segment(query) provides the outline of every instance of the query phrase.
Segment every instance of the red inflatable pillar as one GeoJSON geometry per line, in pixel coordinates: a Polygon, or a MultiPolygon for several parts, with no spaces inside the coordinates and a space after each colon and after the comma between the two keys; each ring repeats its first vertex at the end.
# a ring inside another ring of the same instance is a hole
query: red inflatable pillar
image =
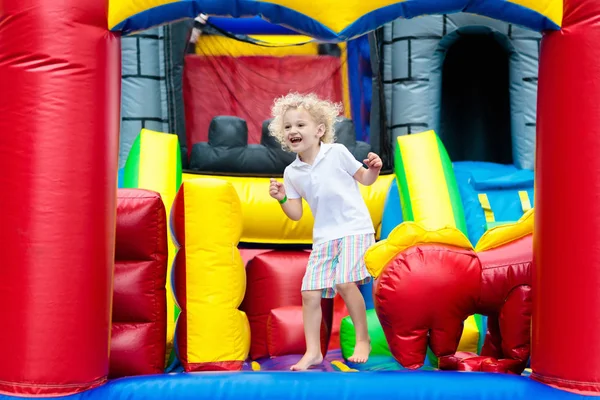
{"type": "Polygon", "coordinates": [[[0,0],[0,343],[2,350],[0,365],[0,392],[26,396],[46,396],[71,394],[102,384],[108,372],[110,314],[115,233],[120,75],[120,39],[107,31],[107,0],[0,0]]]}
{"type": "Polygon", "coordinates": [[[536,178],[536,220],[534,246],[533,303],[532,378],[571,391],[600,394],[600,319],[596,317],[600,309],[600,27],[600,3],[596,0],[565,0],[563,30],[547,34],[542,42],[539,77],[536,178]]]}

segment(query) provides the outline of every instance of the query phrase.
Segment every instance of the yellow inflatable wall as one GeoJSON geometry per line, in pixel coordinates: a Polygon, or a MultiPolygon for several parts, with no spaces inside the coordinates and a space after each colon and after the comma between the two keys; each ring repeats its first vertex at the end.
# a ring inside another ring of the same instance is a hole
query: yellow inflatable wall
{"type": "MultiPolygon", "coordinates": [[[[212,178],[224,180],[232,184],[242,202],[242,217],[243,230],[240,241],[250,243],[279,244],[312,244],[312,231],[314,220],[308,205],[304,201],[304,211],[302,219],[296,222],[287,218],[276,201],[270,197],[268,192],[269,184],[269,178],[260,178],[213,176],[212,178]]],[[[372,186],[359,186],[369,210],[378,238],[380,231],[384,204],[387,192],[395,175],[381,175],[372,186]]],[[[190,180],[209,176],[184,173],[182,178],[184,182],[190,180]]]]}

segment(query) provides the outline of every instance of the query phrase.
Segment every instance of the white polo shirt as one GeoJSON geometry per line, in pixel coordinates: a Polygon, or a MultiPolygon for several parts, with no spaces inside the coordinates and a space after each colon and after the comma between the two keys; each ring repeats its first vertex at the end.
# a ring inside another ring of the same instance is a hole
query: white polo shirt
{"type": "Polygon", "coordinates": [[[376,233],[367,207],[359,190],[358,183],[353,176],[362,166],[344,145],[335,143],[331,144],[322,143],[319,152],[312,165],[303,162],[298,157],[284,170],[284,185],[288,199],[305,198],[314,216],[313,245],[351,235],[376,233]]]}

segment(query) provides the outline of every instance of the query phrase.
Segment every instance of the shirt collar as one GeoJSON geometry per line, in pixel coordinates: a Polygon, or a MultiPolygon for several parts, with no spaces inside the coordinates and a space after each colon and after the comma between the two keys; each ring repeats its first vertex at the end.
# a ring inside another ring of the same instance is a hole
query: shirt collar
{"type": "MultiPolygon", "coordinates": [[[[313,163],[313,167],[314,166],[323,158],[324,158],[326,153],[332,148],[332,144],[325,143],[321,143],[319,152],[318,153],[313,163]]],[[[299,155],[296,155],[296,157],[294,161],[293,161],[291,165],[298,168],[301,167],[309,165],[300,160],[299,155]]]]}

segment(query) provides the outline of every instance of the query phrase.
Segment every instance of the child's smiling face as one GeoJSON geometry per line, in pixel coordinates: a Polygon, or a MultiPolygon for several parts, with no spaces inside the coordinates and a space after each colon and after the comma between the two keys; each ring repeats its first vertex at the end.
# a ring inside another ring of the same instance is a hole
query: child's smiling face
{"type": "Polygon", "coordinates": [[[307,150],[319,147],[321,138],[325,132],[323,125],[315,122],[310,113],[302,108],[292,108],[285,113],[283,119],[283,125],[286,144],[293,152],[298,153],[306,152],[307,150]]]}

